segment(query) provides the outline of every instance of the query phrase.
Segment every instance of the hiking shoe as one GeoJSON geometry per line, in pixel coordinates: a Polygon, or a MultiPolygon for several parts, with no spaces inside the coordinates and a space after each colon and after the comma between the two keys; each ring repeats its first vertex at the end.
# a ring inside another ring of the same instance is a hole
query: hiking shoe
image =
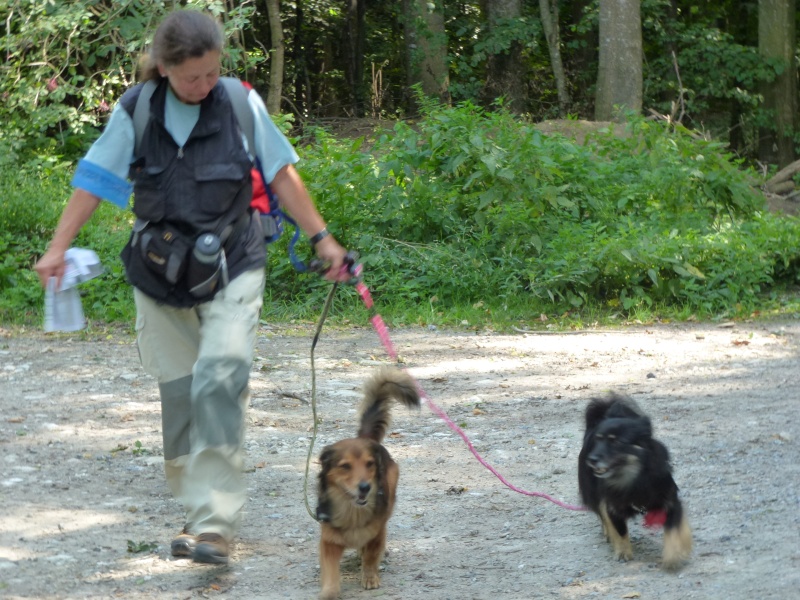
{"type": "Polygon", "coordinates": [[[170,546],[172,557],[191,557],[195,548],[197,539],[196,536],[189,533],[185,527],[172,541],[170,546]]]}
{"type": "Polygon", "coordinates": [[[196,537],[196,544],[192,555],[194,562],[213,564],[227,564],[229,557],[229,544],[221,535],[214,533],[202,533],[196,537]]]}

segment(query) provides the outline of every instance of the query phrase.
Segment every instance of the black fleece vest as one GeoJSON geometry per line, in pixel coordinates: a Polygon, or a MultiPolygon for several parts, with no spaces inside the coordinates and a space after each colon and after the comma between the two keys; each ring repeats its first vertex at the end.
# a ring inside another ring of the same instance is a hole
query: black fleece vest
{"type": "MultiPolygon", "coordinates": [[[[134,185],[133,212],[139,219],[153,223],[167,223],[193,240],[203,233],[210,232],[219,235],[226,231],[234,231],[225,245],[229,275],[231,280],[242,272],[265,265],[266,252],[259,220],[250,208],[252,189],[250,172],[252,163],[244,147],[241,132],[224,87],[218,83],[200,105],[199,119],[185,144],[180,148],[165,127],[165,109],[168,81],[162,78],[150,99],[150,118],[143,135],[138,153],[131,165],[129,176],[134,185]]],[[[157,299],[173,306],[191,306],[197,303],[180,284],[163,290],[150,291],[138,282],[130,264],[130,241],[122,256],[131,283],[157,299]]],[[[120,101],[128,113],[132,114],[142,86],[138,85],[124,93],[120,101]]]]}

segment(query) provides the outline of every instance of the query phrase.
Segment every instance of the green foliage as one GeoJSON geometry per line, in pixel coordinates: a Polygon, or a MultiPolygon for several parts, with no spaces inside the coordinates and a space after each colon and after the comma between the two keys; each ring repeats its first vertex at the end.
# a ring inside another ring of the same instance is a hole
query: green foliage
{"type": "Polygon", "coordinates": [[[774,79],[781,66],[759,56],[757,47],[745,45],[736,41],[733,35],[713,26],[713,20],[690,23],[673,20],[666,11],[660,13],[655,10],[646,15],[643,25],[652,56],[649,60],[644,86],[653,105],[666,114],[675,111],[673,104],[683,100],[682,110],[695,120],[716,110],[726,110],[728,102],[733,101],[750,114],[757,109],[761,101],[758,91],[760,84],[774,79]]]}
{"type": "MultiPolygon", "coordinates": [[[[4,59],[0,67],[0,164],[17,165],[43,155],[76,159],[95,138],[119,96],[133,82],[137,64],[161,18],[178,4],[172,2],[86,0],[26,2],[5,2],[4,59]]],[[[677,117],[694,128],[711,130],[719,139],[731,138],[738,152],[754,157],[758,129],[773,126],[769,115],[760,109],[759,86],[786,67],[758,58],[757,2],[642,0],[646,107],[677,117]]],[[[283,86],[284,107],[304,117],[402,115],[415,111],[414,96],[408,88],[407,66],[414,62],[404,25],[405,14],[402,3],[372,3],[364,16],[363,30],[354,31],[356,16],[332,0],[316,0],[299,7],[293,3],[282,4],[286,57],[283,86]],[[342,39],[364,40],[360,56],[354,61],[342,39]]],[[[455,100],[493,105],[496,99],[486,97],[492,59],[504,55],[514,41],[521,46],[527,98],[526,110],[535,120],[558,116],[559,108],[549,53],[543,36],[538,3],[522,3],[519,17],[497,19],[490,25],[483,3],[444,3],[449,70],[449,95],[455,100]]],[[[254,1],[190,0],[179,4],[209,10],[223,21],[228,39],[223,69],[248,79],[264,92],[269,80],[270,31],[267,16],[254,1]]],[[[564,3],[559,12],[564,65],[572,101],[571,112],[591,117],[597,69],[598,2],[564,3]]]]}
{"type": "MultiPolygon", "coordinates": [[[[470,103],[448,108],[420,98],[425,115],[416,123],[397,122],[393,129],[355,140],[340,139],[319,128],[299,145],[303,177],[334,234],[345,246],[360,251],[366,282],[381,313],[394,324],[444,325],[529,322],[541,314],[583,316],[618,314],[628,317],[747,315],[777,297],[781,290],[798,284],[800,233],[796,220],[765,213],[757,175],[727,154],[719,143],[706,140],[683,127],[631,117],[622,136],[602,129],[590,134],[583,145],[559,134],[544,135],[534,126],[502,111],[489,112],[470,103]]],[[[41,322],[42,291],[30,268],[44,248],[70,189],[64,168],[41,168],[27,172],[4,170],[0,182],[9,206],[0,217],[4,262],[0,264],[0,317],[15,322],[41,322]]],[[[132,299],[118,256],[130,229],[130,215],[105,203],[74,244],[98,251],[107,273],[80,286],[89,319],[133,323],[132,299]]],[[[269,273],[264,314],[267,319],[317,319],[331,286],[318,276],[294,273],[285,253],[291,230],[269,248],[269,273]]],[[[331,318],[365,323],[367,315],[352,287],[341,286],[331,318]]],[[[312,258],[307,243],[297,246],[302,258],[312,258]]]]}
{"type": "MultiPolygon", "coordinates": [[[[57,224],[70,193],[71,165],[61,164],[14,170],[0,167],[0,195],[3,199],[3,209],[0,213],[0,277],[0,322],[40,322],[43,303],[43,292],[36,274],[32,269],[35,262],[44,252],[57,224]]],[[[129,234],[131,223],[131,216],[105,203],[79,235],[74,246],[91,248],[96,252],[107,269],[103,276],[80,286],[85,313],[89,319],[112,321],[126,321],[131,315],[131,296],[118,255],[129,234]]]]}
{"type": "Polygon", "coordinates": [[[454,109],[427,104],[425,118],[414,124],[398,123],[393,130],[376,137],[369,154],[359,151],[363,139],[345,145],[321,133],[305,151],[304,173],[333,230],[350,246],[363,251],[365,269],[376,298],[396,306],[417,305],[419,311],[442,306],[483,306],[497,314],[497,309],[546,312],[582,309],[597,303],[628,314],[644,307],[688,307],[706,316],[755,307],[761,293],[772,286],[796,281],[796,228],[786,227],[786,221],[763,214],[763,199],[753,185],[757,176],[727,154],[719,143],[705,140],[685,128],[631,118],[625,137],[601,130],[584,146],[557,135],[545,136],[532,126],[501,112],[489,113],[467,102],[454,109]],[[787,244],[781,256],[776,240],[787,244]]]}
{"type": "MultiPolygon", "coordinates": [[[[641,8],[644,61],[644,106],[678,119],[696,129],[705,129],[721,140],[731,139],[739,152],[752,158],[757,154],[757,127],[772,127],[772,122],[762,109],[761,85],[772,80],[785,66],[758,56],[758,3],[723,0],[716,2],[701,2],[666,0],[643,0],[641,8]]],[[[591,119],[598,58],[587,46],[592,45],[598,30],[598,4],[596,0],[586,4],[580,20],[568,15],[563,28],[566,64],[579,63],[569,73],[574,106],[591,119]]]]}
{"type": "Polygon", "coordinates": [[[43,297],[36,275],[31,270],[36,257],[42,253],[51,233],[54,229],[63,206],[64,190],[68,180],[68,172],[62,168],[19,172],[0,168],[0,196],[3,208],[0,212],[0,308],[0,321],[18,320],[21,315],[29,316],[35,312],[35,303],[43,297]]]}
{"type": "MultiPolygon", "coordinates": [[[[34,159],[36,155],[78,157],[97,135],[97,127],[102,124],[121,93],[134,82],[137,64],[162,17],[174,7],[173,3],[126,0],[119,2],[79,0],[68,2],[15,2],[10,6],[3,38],[4,62],[0,68],[0,167],[34,159]]],[[[255,7],[250,2],[240,3],[229,11],[222,0],[193,0],[186,5],[208,10],[222,19],[229,37],[245,26],[255,7]]],[[[233,43],[228,47],[225,65],[228,69],[252,67],[258,60],[257,55],[248,58],[241,45],[233,43]]]]}

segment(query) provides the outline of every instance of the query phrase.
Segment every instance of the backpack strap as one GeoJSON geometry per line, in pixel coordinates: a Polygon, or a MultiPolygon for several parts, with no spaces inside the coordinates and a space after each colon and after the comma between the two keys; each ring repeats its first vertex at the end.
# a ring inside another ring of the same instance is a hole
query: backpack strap
{"type": "Polygon", "coordinates": [[[131,116],[133,123],[135,134],[134,156],[138,156],[140,146],[143,135],[150,117],[150,100],[157,85],[157,81],[150,79],[143,84],[138,96],[131,116]]]}
{"type": "Polygon", "coordinates": [[[239,79],[230,77],[220,77],[219,80],[225,88],[233,108],[234,114],[247,141],[248,147],[248,151],[254,158],[256,152],[254,138],[254,132],[255,126],[253,113],[248,103],[248,97],[249,91],[242,83],[239,79]]]}
{"type": "Polygon", "coordinates": [[[264,176],[260,162],[256,156],[256,151],[254,139],[255,120],[247,99],[250,91],[239,79],[230,77],[220,77],[220,81],[225,87],[235,115],[241,129],[247,140],[248,150],[254,158],[254,164],[260,173],[269,199],[270,209],[269,217],[275,220],[277,229],[275,234],[267,240],[271,241],[275,240],[280,232],[280,219],[292,224],[295,230],[288,246],[288,252],[291,263],[297,272],[306,272],[310,269],[296,254],[295,247],[300,237],[301,230],[296,221],[285,212],[280,209],[278,202],[264,176]]]}

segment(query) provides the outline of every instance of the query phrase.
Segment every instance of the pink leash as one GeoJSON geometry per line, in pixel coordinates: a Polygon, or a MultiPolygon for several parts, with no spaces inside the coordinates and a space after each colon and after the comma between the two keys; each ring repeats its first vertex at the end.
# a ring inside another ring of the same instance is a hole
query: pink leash
{"type": "MultiPolygon", "coordinates": [[[[575,511],[586,511],[585,507],[562,502],[545,493],[527,491],[514,486],[509,482],[477,452],[467,435],[448,415],[429,398],[421,386],[416,382],[421,396],[427,403],[431,410],[445,422],[451,430],[458,434],[478,461],[501,481],[508,488],[520,494],[543,498],[565,509],[575,511]]],[[[380,315],[374,311],[374,304],[368,288],[360,280],[355,283],[355,288],[361,297],[365,305],[372,313],[370,320],[377,334],[384,346],[388,354],[393,360],[397,361],[398,357],[388,333],[388,329],[380,315]]]]}

